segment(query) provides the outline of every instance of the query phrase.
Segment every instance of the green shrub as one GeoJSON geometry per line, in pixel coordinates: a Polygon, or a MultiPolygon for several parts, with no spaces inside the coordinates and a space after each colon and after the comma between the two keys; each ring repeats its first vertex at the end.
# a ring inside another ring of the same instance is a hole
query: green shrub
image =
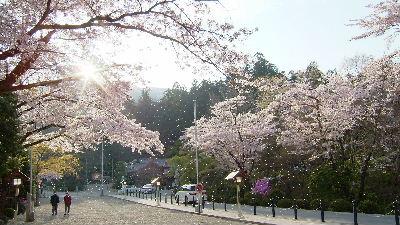
{"type": "Polygon", "coordinates": [[[315,210],[320,209],[320,199],[313,199],[310,203],[310,209],[315,210]]]}
{"type": "Polygon", "coordinates": [[[392,201],[391,203],[387,204],[386,205],[383,209],[383,212],[381,213],[388,215],[394,215],[394,205],[392,201]]]}
{"type": "Polygon", "coordinates": [[[279,190],[274,190],[269,194],[268,198],[271,199],[275,198],[276,200],[281,199],[283,198],[284,194],[279,190]]]}
{"type": "Polygon", "coordinates": [[[352,212],[352,205],[350,201],[343,199],[335,199],[337,200],[333,200],[329,205],[329,210],[339,212],[352,212]]]}
{"type": "Polygon", "coordinates": [[[360,212],[371,214],[376,213],[380,213],[381,211],[379,206],[376,201],[366,200],[360,202],[358,208],[360,212]]]}
{"type": "Polygon", "coordinates": [[[245,192],[247,193],[244,193],[244,197],[241,199],[241,203],[244,204],[252,205],[253,204],[253,200],[251,199],[255,196],[251,193],[249,192],[245,192]]]}
{"type": "Polygon", "coordinates": [[[296,204],[298,208],[303,209],[310,209],[310,203],[305,199],[296,199],[294,202],[294,204],[296,204]]]}
{"type": "Polygon", "coordinates": [[[292,207],[293,204],[291,203],[294,202],[290,199],[281,199],[277,202],[277,206],[281,208],[288,208],[292,207]]]}
{"type": "Polygon", "coordinates": [[[4,212],[5,216],[9,219],[13,219],[14,218],[15,210],[12,208],[6,208],[4,212]]]}
{"type": "Polygon", "coordinates": [[[2,219],[0,219],[0,225],[5,225],[6,223],[6,221],[2,219]]]}

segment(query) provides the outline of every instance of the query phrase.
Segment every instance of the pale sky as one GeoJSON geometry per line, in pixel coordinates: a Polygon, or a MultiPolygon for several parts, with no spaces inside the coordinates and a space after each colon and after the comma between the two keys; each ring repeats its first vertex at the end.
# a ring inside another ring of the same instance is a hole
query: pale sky
{"type": "MultiPolygon", "coordinates": [[[[329,69],[340,68],[345,58],[351,57],[362,54],[372,55],[377,58],[388,52],[387,43],[383,38],[372,38],[364,40],[350,41],[351,38],[363,32],[356,27],[346,25],[351,23],[351,19],[362,18],[369,14],[369,9],[364,7],[371,3],[378,2],[380,0],[220,0],[221,4],[214,2],[206,3],[216,10],[217,19],[224,19],[238,27],[258,28],[258,31],[239,47],[243,50],[252,55],[258,52],[263,53],[268,60],[276,65],[281,70],[287,71],[305,69],[311,61],[316,61],[324,72],[329,69]]],[[[132,57],[131,61],[140,60],[145,69],[141,74],[148,82],[148,86],[159,87],[171,87],[175,81],[189,87],[194,78],[218,79],[218,76],[206,76],[200,77],[189,70],[183,70],[175,64],[176,59],[172,53],[161,48],[153,48],[144,49],[139,58],[132,57]]]]}

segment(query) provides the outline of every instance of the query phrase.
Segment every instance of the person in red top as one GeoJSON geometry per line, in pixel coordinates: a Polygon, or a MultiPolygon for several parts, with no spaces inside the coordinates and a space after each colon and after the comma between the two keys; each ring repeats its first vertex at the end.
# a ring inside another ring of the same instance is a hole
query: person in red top
{"type": "Polygon", "coordinates": [[[68,192],[67,191],[65,197],[64,195],[65,210],[64,216],[65,215],[69,214],[67,215],[69,215],[70,208],[71,202],[72,204],[72,199],[68,192]]]}

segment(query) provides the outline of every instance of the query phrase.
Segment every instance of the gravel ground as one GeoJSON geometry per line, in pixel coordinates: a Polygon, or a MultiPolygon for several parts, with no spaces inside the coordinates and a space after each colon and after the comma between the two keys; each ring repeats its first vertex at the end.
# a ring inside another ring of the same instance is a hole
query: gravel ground
{"type": "MultiPolygon", "coordinates": [[[[57,224],[89,225],[94,224],[161,224],[165,225],[194,224],[230,224],[234,225],[245,224],[240,222],[227,220],[205,216],[201,216],[193,214],[152,207],[108,197],[99,197],[93,194],[80,192],[78,195],[72,193],[73,200],[70,215],[64,216],[64,207],[63,202],[59,204],[58,215],[54,216],[51,215],[51,207],[48,199],[42,199],[41,206],[35,208],[35,222],[31,223],[23,223],[23,216],[20,216],[15,220],[9,224],[29,224],[34,225],[57,224]]],[[[61,200],[64,195],[59,194],[61,200]]]]}

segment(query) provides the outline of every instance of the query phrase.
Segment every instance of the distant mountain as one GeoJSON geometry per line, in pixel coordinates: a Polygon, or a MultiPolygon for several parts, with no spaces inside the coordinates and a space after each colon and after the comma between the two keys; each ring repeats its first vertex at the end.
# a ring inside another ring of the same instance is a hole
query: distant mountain
{"type": "MultiPolygon", "coordinates": [[[[161,99],[164,95],[164,93],[168,88],[149,87],[148,87],[150,90],[150,97],[155,101],[157,101],[161,99]]],[[[141,88],[137,87],[139,88],[135,88],[132,95],[136,102],[138,100],[141,95],[142,91],[145,88],[141,88]]]]}

